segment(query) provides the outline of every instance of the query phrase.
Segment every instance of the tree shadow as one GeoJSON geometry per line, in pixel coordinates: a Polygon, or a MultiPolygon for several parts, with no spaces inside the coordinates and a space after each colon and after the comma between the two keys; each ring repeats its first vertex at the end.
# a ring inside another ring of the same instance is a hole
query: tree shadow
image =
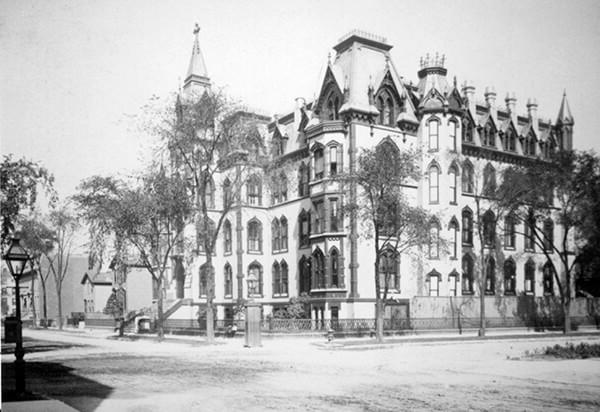
{"type": "MultiPolygon", "coordinates": [[[[113,388],[76,374],[74,369],[55,362],[27,362],[25,366],[26,386],[29,393],[25,399],[30,400],[47,398],[59,400],[82,412],[92,412],[112,393],[113,388]]],[[[16,397],[15,390],[15,371],[13,362],[2,362],[2,402],[8,402],[22,400],[16,397]]]]}
{"type": "Polygon", "coordinates": [[[553,296],[549,296],[539,297],[522,295],[517,297],[517,307],[514,316],[522,320],[525,326],[532,328],[537,331],[552,330],[556,330],[562,328],[564,317],[562,308],[557,298],[553,296]]]}

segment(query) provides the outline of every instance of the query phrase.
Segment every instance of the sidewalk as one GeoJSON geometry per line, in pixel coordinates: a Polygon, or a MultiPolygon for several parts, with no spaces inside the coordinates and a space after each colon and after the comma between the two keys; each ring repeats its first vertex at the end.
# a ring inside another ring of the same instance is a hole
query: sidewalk
{"type": "Polygon", "coordinates": [[[2,410],[6,412],[74,412],[78,412],[77,410],[58,400],[38,400],[36,401],[8,402],[2,402],[2,410]]]}

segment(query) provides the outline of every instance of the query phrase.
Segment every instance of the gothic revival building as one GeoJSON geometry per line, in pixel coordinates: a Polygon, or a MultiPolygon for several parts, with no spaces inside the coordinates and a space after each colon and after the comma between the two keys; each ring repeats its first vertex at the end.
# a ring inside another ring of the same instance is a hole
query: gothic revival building
{"type": "MultiPolygon", "coordinates": [[[[414,203],[426,207],[439,217],[430,223],[430,243],[420,251],[406,256],[387,254],[379,270],[391,275],[389,316],[433,317],[444,314],[419,297],[469,296],[477,293],[475,271],[480,242],[474,234],[474,197],[497,184],[496,176],[504,167],[527,158],[547,157],[552,150],[572,149],[573,118],[565,95],[555,122],[539,116],[536,99],[527,99],[527,113],[518,113],[515,94],[509,94],[501,105],[493,88],[486,88],[482,102],[476,98],[476,88],[466,81],[462,86],[448,79],[444,56],[422,57],[415,83],[398,74],[390,54],[392,47],[385,38],[354,30],[339,40],[329,60],[315,101],[296,99],[295,110],[265,123],[265,144],[274,163],[285,160],[276,185],[267,185],[259,169],[249,178],[240,195],[241,205],[227,216],[217,242],[213,263],[216,276],[216,301],[219,319],[231,318],[237,299],[252,297],[263,305],[265,316],[286,304],[290,298],[304,293],[309,297],[312,319],[374,318],[373,244],[363,235],[361,222],[341,213],[343,204],[354,201],[358,188],[342,188],[334,176],[342,171],[355,171],[359,150],[385,144],[392,151],[420,148],[423,178],[406,187],[407,195],[414,203]],[[446,240],[449,248],[439,248],[438,239],[446,240]],[[246,280],[257,279],[250,291],[246,280]]],[[[555,285],[544,255],[518,230],[509,215],[499,218],[501,234],[502,262],[497,262],[490,252],[486,265],[489,274],[484,293],[496,296],[527,294],[538,296],[555,294],[555,285]]],[[[183,298],[200,305],[205,302],[206,280],[202,257],[188,268],[177,267],[171,280],[171,298],[183,298]]],[[[184,85],[184,93],[211,87],[196,33],[191,62],[184,85]]],[[[211,205],[218,211],[226,182],[215,181],[211,205]]],[[[177,318],[194,317],[195,310],[182,304],[171,316],[177,318]]],[[[494,234],[486,233],[483,240],[488,251],[494,249],[494,234]]],[[[550,234],[561,230],[550,219],[543,226],[550,234]]]]}

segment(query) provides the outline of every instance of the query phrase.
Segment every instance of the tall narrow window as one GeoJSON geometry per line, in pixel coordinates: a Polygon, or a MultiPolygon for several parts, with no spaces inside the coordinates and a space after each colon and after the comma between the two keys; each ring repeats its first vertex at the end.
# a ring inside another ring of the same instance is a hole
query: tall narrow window
{"type": "Polygon", "coordinates": [[[247,201],[249,205],[262,205],[262,191],[260,179],[255,174],[249,177],[247,184],[247,201]]]}
{"type": "Polygon", "coordinates": [[[437,221],[433,221],[430,223],[429,236],[429,259],[439,259],[439,224],[437,221]]]}
{"type": "Polygon", "coordinates": [[[457,220],[453,217],[449,225],[450,235],[450,259],[457,259],[458,249],[458,244],[459,226],[457,220]]]}
{"type": "Polygon", "coordinates": [[[386,248],[381,254],[379,260],[379,265],[378,269],[380,282],[380,288],[383,289],[387,287],[388,290],[400,291],[399,261],[399,256],[397,252],[390,248],[386,248]]]}
{"type": "Polygon", "coordinates": [[[287,263],[283,260],[282,259],[281,265],[281,269],[280,282],[279,291],[280,295],[287,296],[288,294],[288,267],[287,263]]]}
{"type": "Polygon", "coordinates": [[[223,184],[223,207],[226,211],[230,207],[233,201],[232,196],[231,181],[227,178],[226,178],[223,184]]]}
{"type": "Polygon", "coordinates": [[[322,148],[318,148],[313,152],[314,162],[314,176],[315,180],[318,180],[323,179],[324,175],[324,155],[323,150],[322,148]]]}
{"type": "Polygon", "coordinates": [[[272,231],[272,251],[275,252],[279,251],[281,249],[280,234],[280,225],[279,221],[276,217],[275,219],[273,219],[271,227],[272,231]]]}
{"type": "Polygon", "coordinates": [[[280,220],[280,242],[281,250],[286,251],[287,251],[288,247],[288,223],[286,218],[284,217],[283,216],[280,220]]]}
{"type": "Polygon", "coordinates": [[[309,293],[311,289],[311,263],[310,258],[303,256],[302,257],[299,262],[299,271],[300,275],[299,286],[299,294],[305,293],[309,293]]]}
{"type": "Polygon", "coordinates": [[[544,250],[548,252],[552,252],[553,250],[554,234],[554,225],[552,219],[549,218],[544,221],[543,229],[544,241],[544,250]]]}
{"type": "Polygon", "coordinates": [[[495,240],[495,217],[494,213],[489,209],[483,216],[482,221],[483,219],[483,234],[484,246],[489,247],[493,247],[495,240]]]}
{"type": "Polygon", "coordinates": [[[323,289],[326,287],[325,282],[325,271],[324,258],[323,253],[317,248],[313,254],[314,270],[315,282],[317,289],[323,289]]]}
{"type": "Polygon", "coordinates": [[[231,223],[226,219],[223,225],[224,250],[224,253],[231,253],[232,251],[232,232],[231,223]]]}
{"type": "Polygon", "coordinates": [[[471,122],[467,120],[465,120],[464,122],[463,120],[462,135],[462,140],[463,142],[472,143],[473,141],[473,134],[471,122]]]}
{"type": "Polygon", "coordinates": [[[474,173],[472,164],[470,162],[466,162],[463,166],[462,175],[462,192],[470,194],[474,193],[474,173]]]}
{"type": "Polygon", "coordinates": [[[227,263],[224,268],[224,296],[226,297],[230,297],[232,296],[233,284],[233,280],[231,264],[227,263]]]}
{"type": "Polygon", "coordinates": [[[489,162],[484,169],[483,176],[483,194],[486,196],[494,196],[496,189],[496,175],[495,168],[489,162]]]}
{"type": "Polygon", "coordinates": [[[463,272],[462,279],[462,294],[473,294],[473,258],[467,254],[463,256],[462,263],[462,268],[463,272]]]}
{"type": "Polygon", "coordinates": [[[457,296],[457,292],[459,279],[458,271],[457,273],[454,269],[449,275],[448,279],[449,287],[449,295],[452,296],[457,296]]]}
{"type": "Polygon", "coordinates": [[[298,175],[298,196],[301,197],[307,196],[309,193],[308,185],[309,183],[309,167],[303,163],[300,164],[298,175]]]}
{"type": "Polygon", "coordinates": [[[457,151],[457,135],[458,123],[454,120],[450,120],[448,124],[449,128],[449,132],[450,146],[451,150],[455,152],[457,151]]]}
{"type": "Polygon", "coordinates": [[[515,295],[516,291],[516,268],[514,260],[510,258],[505,261],[504,266],[504,295],[515,295]]]}
{"type": "Polygon", "coordinates": [[[524,270],[525,271],[524,284],[524,290],[526,294],[534,294],[535,282],[535,264],[531,258],[526,262],[524,270]]]}
{"type": "Polygon", "coordinates": [[[205,199],[206,207],[210,209],[214,208],[215,206],[215,187],[214,182],[211,176],[207,174],[205,178],[204,183],[206,185],[205,194],[205,199]]]}
{"type": "Polygon", "coordinates": [[[279,177],[279,197],[281,202],[283,202],[287,201],[287,178],[284,172],[281,172],[280,176],[279,177]]]}
{"type": "Polygon", "coordinates": [[[302,210],[299,216],[299,223],[300,247],[307,247],[310,243],[310,213],[302,210]]]}
{"type": "Polygon", "coordinates": [[[262,266],[258,262],[254,262],[249,265],[247,278],[248,282],[248,296],[251,297],[256,296],[261,297],[263,293],[263,275],[262,266]]]}
{"type": "Polygon", "coordinates": [[[339,287],[339,254],[337,250],[338,249],[333,248],[330,252],[331,273],[331,287],[339,287]]]}
{"type": "Polygon", "coordinates": [[[315,211],[315,223],[314,227],[315,233],[319,234],[324,232],[324,209],[323,202],[322,201],[314,203],[315,211]]]}
{"type": "Polygon", "coordinates": [[[331,199],[330,200],[330,231],[333,232],[338,232],[340,229],[339,221],[340,215],[339,217],[338,203],[338,199],[333,198],[331,199]]]}
{"type": "Polygon", "coordinates": [[[493,257],[488,257],[486,264],[486,275],[485,290],[485,294],[492,295],[495,293],[495,261],[493,257]]]}
{"type": "Polygon", "coordinates": [[[384,125],[385,123],[385,109],[384,100],[381,96],[377,98],[377,108],[379,112],[379,124],[384,125]]]}
{"type": "Polygon", "coordinates": [[[330,170],[329,171],[330,176],[334,176],[336,175],[338,171],[337,164],[337,150],[338,150],[337,146],[332,146],[330,147],[329,148],[329,166],[330,170]]]}
{"type": "Polygon", "coordinates": [[[427,275],[427,282],[429,285],[429,296],[439,296],[439,291],[440,275],[435,269],[427,275]]]}
{"type": "Polygon", "coordinates": [[[449,170],[450,190],[450,204],[456,204],[458,195],[457,193],[458,173],[456,166],[452,165],[449,170]]]}
{"type": "Polygon", "coordinates": [[[435,204],[439,203],[439,176],[440,170],[436,165],[432,165],[429,169],[429,204],[435,204]]]}
{"type": "Polygon", "coordinates": [[[514,249],[516,246],[515,217],[510,215],[505,218],[504,223],[504,244],[505,248],[510,249],[514,249]]]}
{"type": "Polygon", "coordinates": [[[533,229],[535,222],[532,218],[530,221],[525,221],[524,224],[524,236],[525,250],[532,251],[536,250],[535,249],[535,241],[533,229]]]}
{"type": "Polygon", "coordinates": [[[205,264],[200,267],[199,278],[199,297],[207,297],[208,291],[208,279],[213,268],[208,266],[205,264]]]}
{"type": "Polygon", "coordinates": [[[439,121],[435,119],[429,121],[428,126],[428,135],[429,151],[437,151],[439,147],[439,121]]]}
{"type": "Polygon", "coordinates": [[[554,295],[554,289],[553,285],[554,281],[554,271],[551,263],[547,262],[543,268],[543,291],[544,295],[550,295],[550,296],[554,295]]]}
{"type": "Polygon", "coordinates": [[[390,126],[394,126],[394,104],[392,98],[388,97],[386,101],[384,112],[384,124],[390,126]]]}
{"type": "Polygon", "coordinates": [[[280,265],[278,262],[274,262],[273,266],[272,267],[272,275],[273,291],[273,295],[275,296],[279,296],[280,294],[281,282],[281,270],[280,265]]]}
{"type": "Polygon", "coordinates": [[[464,245],[471,246],[473,243],[473,216],[472,212],[468,209],[464,209],[462,213],[462,244],[464,245]]]}
{"type": "Polygon", "coordinates": [[[262,252],[262,227],[259,221],[253,218],[248,224],[247,230],[248,242],[248,252],[262,252]]]}

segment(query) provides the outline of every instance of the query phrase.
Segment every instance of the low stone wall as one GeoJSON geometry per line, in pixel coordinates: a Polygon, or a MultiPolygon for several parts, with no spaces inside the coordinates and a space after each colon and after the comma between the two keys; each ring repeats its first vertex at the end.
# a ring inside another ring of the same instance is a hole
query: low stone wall
{"type": "Polygon", "coordinates": [[[109,315],[99,312],[92,312],[90,313],[85,313],[85,323],[86,327],[97,328],[115,328],[115,320],[113,316],[109,315]]]}

